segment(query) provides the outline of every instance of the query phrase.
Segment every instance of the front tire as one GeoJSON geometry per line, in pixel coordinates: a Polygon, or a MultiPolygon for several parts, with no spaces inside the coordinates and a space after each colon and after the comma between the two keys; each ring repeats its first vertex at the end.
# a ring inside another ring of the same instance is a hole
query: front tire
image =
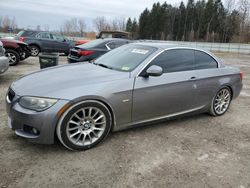
{"type": "Polygon", "coordinates": [[[91,148],[95,146],[99,143],[107,136],[110,131],[112,123],[112,118],[110,113],[107,107],[101,103],[96,101],[84,101],[76,104],[71,107],[64,113],[59,122],[57,126],[57,131],[56,129],[57,136],[62,144],[67,148],[71,150],[85,150],[91,148]]]}
{"type": "Polygon", "coordinates": [[[210,109],[210,114],[213,116],[220,116],[224,114],[228,109],[230,105],[232,98],[232,94],[230,88],[226,87],[223,87],[217,92],[213,99],[210,109]]]}
{"type": "Polygon", "coordinates": [[[10,66],[14,66],[17,65],[20,60],[20,58],[19,54],[15,51],[11,49],[7,49],[6,48],[5,55],[9,60],[9,64],[10,66]]]}

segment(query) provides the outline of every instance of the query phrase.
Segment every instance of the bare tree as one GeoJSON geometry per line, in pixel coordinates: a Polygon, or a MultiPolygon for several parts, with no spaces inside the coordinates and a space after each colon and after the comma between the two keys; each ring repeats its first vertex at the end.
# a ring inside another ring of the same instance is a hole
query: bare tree
{"type": "Polygon", "coordinates": [[[13,30],[17,29],[17,27],[16,18],[14,16],[11,20],[10,26],[13,30]]]}
{"type": "Polygon", "coordinates": [[[99,32],[103,30],[116,30],[125,31],[126,29],[126,20],[123,18],[117,18],[110,20],[108,20],[104,17],[99,17],[95,18],[93,22],[95,27],[97,30],[99,32]]]}
{"type": "Polygon", "coordinates": [[[83,19],[71,18],[73,19],[65,20],[61,28],[61,30],[65,35],[74,36],[82,36],[86,27],[85,22],[83,19]]]}
{"type": "Polygon", "coordinates": [[[70,33],[71,29],[71,25],[69,21],[65,21],[63,24],[62,29],[60,30],[62,30],[64,34],[66,34],[70,33]]]}
{"type": "Polygon", "coordinates": [[[41,31],[41,26],[39,25],[37,25],[36,28],[37,31],[41,31]]]}
{"type": "Polygon", "coordinates": [[[112,20],[110,26],[111,24],[111,30],[119,30],[119,24],[117,19],[113,19],[115,20],[112,20]]]}
{"type": "Polygon", "coordinates": [[[3,18],[4,17],[0,16],[0,27],[2,27],[2,22],[3,18]]]}
{"type": "Polygon", "coordinates": [[[236,3],[236,1],[234,0],[225,0],[225,3],[224,4],[228,14],[229,14],[234,10],[236,3]]]}
{"type": "Polygon", "coordinates": [[[245,36],[248,31],[247,32],[248,28],[247,24],[249,17],[250,4],[249,0],[239,0],[238,5],[239,3],[239,5],[238,9],[241,15],[240,27],[240,31],[239,42],[241,42],[245,40],[245,36]]]}
{"type": "Polygon", "coordinates": [[[103,30],[107,30],[111,29],[111,27],[106,18],[102,16],[103,17],[99,17],[95,18],[93,22],[95,27],[98,31],[99,32],[103,30]]]}
{"type": "Polygon", "coordinates": [[[2,27],[4,28],[8,28],[11,24],[11,18],[10,20],[9,16],[5,16],[2,21],[2,27]]]}
{"type": "Polygon", "coordinates": [[[71,28],[71,30],[72,34],[78,32],[78,19],[77,18],[73,18],[70,20],[67,21],[70,22],[71,28]]]}
{"type": "Polygon", "coordinates": [[[113,19],[112,22],[112,28],[110,29],[115,30],[125,31],[126,29],[126,22],[124,18],[115,18],[117,19],[113,19]]]}
{"type": "Polygon", "coordinates": [[[43,25],[43,27],[45,31],[49,31],[49,27],[50,28],[48,24],[44,24],[46,25],[43,25]]]}
{"type": "Polygon", "coordinates": [[[86,25],[84,19],[79,19],[78,21],[78,25],[81,36],[82,38],[85,28],[86,30],[86,25]]]}

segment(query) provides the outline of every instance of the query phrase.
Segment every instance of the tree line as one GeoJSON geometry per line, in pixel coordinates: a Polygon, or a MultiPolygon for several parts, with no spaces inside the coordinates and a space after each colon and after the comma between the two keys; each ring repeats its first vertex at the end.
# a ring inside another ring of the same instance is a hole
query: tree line
{"type": "MultiPolygon", "coordinates": [[[[146,8],[140,15],[138,19],[129,17],[127,20],[123,18],[106,19],[104,16],[98,17],[92,20],[92,28],[95,28],[97,32],[104,30],[117,30],[130,32],[132,39],[172,40],[181,41],[195,41],[218,42],[250,42],[250,21],[249,16],[250,4],[250,0],[225,0],[223,5],[222,0],[188,0],[185,5],[183,1],[178,5],[172,5],[165,2],[161,4],[158,2],[153,4],[151,9],[146,8]]],[[[88,32],[95,36],[95,33],[85,31],[90,30],[85,22],[84,18],[71,18],[64,21],[60,28],[60,32],[65,35],[70,36],[86,37],[88,32]]],[[[15,17],[11,18],[7,16],[3,17],[0,17],[0,32],[8,32],[8,28],[12,28],[14,33],[18,32],[20,29],[17,25],[15,17]]],[[[42,26],[37,25],[36,30],[49,30],[49,25],[47,24],[42,26]]]]}
{"type": "Polygon", "coordinates": [[[0,31],[3,32],[8,32],[11,27],[12,32],[16,32],[18,31],[18,27],[16,22],[16,18],[15,17],[3,16],[5,17],[0,16],[0,31]]]}
{"type": "Polygon", "coordinates": [[[227,0],[224,6],[221,0],[199,0],[195,2],[194,0],[188,0],[186,5],[182,2],[177,7],[167,3],[160,4],[159,2],[153,4],[151,10],[146,8],[140,15],[138,25],[136,19],[132,22],[131,18],[128,18],[126,25],[126,31],[131,32],[135,38],[142,39],[165,40],[190,41],[231,42],[231,41],[244,42],[250,39],[250,33],[249,14],[250,2],[247,0],[240,0],[236,2],[235,0],[227,0]]]}

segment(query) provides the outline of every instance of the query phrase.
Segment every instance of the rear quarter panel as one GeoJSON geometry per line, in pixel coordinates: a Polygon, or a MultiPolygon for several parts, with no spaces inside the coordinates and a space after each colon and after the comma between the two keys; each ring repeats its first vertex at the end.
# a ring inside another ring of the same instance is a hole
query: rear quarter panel
{"type": "Polygon", "coordinates": [[[225,86],[228,86],[232,91],[233,95],[233,99],[235,99],[239,95],[242,88],[242,82],[240,79],[240,70],[237,68],[226,66],[221,68],[211,69],[197,70],[197,78],[198,78],[196,82],[198,90],[198,94],[196,100],[196,102],[200,105],[205,105],[210,106],[212,100],[215,95],[219,90],[221,88],[225,86]]]}

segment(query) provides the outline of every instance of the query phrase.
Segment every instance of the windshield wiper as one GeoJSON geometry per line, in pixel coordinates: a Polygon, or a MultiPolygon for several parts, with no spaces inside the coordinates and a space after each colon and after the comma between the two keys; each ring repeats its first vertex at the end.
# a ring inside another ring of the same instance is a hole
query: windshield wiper
{"type": "Polygon", "coordinates": [[[105,68],[112,69],[113,69],[113,68],[101,63],[99,65],[98,63],[94,63],[94,64],[105,68]]]}

